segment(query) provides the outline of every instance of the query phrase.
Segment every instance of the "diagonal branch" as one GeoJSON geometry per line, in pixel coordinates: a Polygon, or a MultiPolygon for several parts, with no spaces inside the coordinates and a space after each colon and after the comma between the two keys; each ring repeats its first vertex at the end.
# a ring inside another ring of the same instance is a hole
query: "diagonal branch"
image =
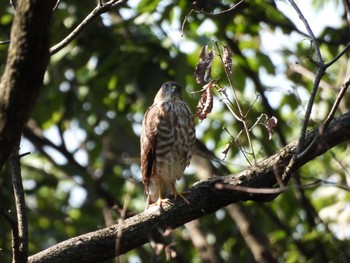
{"type": "MultiPolygon", "coordinates": [[[[350,85],[350,75],[344,82],[342,85],[342,86],[332,107],[330,112],[327,117],[322,128],[322,130],[326,128],[328,128],[327,127],[333,118],[337,109],[347,90],[350,85]]],[[[321,133],[322,135],[322,132],[321,133]]]]}
{"type": "MultiPolygon", "coordinates": [[[[180,200],[175,201],[170,205],[165,205],[164,210],[160,211],[155,207],[125,220],[120,241],[119,254],[115,253],[115,244],[118,233],[119,225],[115,225],[93,232],[69,239],[34,255],[29,258],[29,263],[43,263],[78,262],[82,263],[93,262],[100,262],[126,252],[147,243],[150,237],[155,238],[160,236],[162,231],[168,228],[175,228],[193,220],[202,217],[230,204],[248,200],[267,201],[274,199],[277,195],[251,194],[253,193],[217,189],[218,184],[260,188],[272,188],[277,184],[275,174],[276,166],[279,173],[282,174],[298,147],[298,141],[294,141],[270,157],[239,173],[221,177],[215,177],[200,181],[190,188],[191,194],[188,198],[191,204],[187,205],[180,200]]],[[[332,121],[318,141],[314,150],[309,152],[309,155],[297,161],[292,168],[292,172],[333,147],[345,141],[350,139],[350,111],[348,113],[332,121]]],[[[319,128],[317,128],[306,134],[305,141],[310,143],[319,133],[319,128]]],[[[288,182],[289,178],[285,177],[283,181],[288,182]]]]}
{"type": "Polygon", "coordinates": [[[101,3],[96,7],[93,10],[67,37],[57,44],[50,48],[50,55],[52,55],[56,53],[66,46],[80,34],[86,26],[90,24],[93,20],[103,13],[107,12],[113,8],[121,5],[125,3],[127,1],[125,0],[111,0],[103,4],[101,3]]]}
{"type": "Polygon", "coordinates": [[[306,19],[302,13],[298,6],[294,1],[295,0],[288,0],[297,13],[299,17],[302,21],[303,22],[305,27],[307,30],[312,42],[314,46],[317,57],[317,64],[321,66],[323,63],[322,55],[321,54],[317,39],[314,34],[306,19]]]}

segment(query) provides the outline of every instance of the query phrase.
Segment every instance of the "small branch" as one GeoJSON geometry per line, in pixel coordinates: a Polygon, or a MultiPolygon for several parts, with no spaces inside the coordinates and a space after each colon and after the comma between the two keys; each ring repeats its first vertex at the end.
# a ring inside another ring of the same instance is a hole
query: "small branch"
{"type": "Polygon", "coordinates": [[[334,64],[337,61],[350,49],[350,41],[343,50],[335,57],[329,62],[324,64],[324,67],[327,68],[334,64]]]}
{"type": "Polygon", "coordinates": [[[12,216],[9,211],[8,211],[4,208],[1,205],[0,208],[0,214],[9,224],[11,228],[12,232],[12,249],[13,257],[18,250],[19,252],[19,242],[18,225],[16,219],[13,217],[12,216]]]}
{"type": "Polygon", "coordinates": [[[236,4],[229,8],[224,10],[217,13],[213,13],[201,11],[202,10],[191,9],[190,11],[185,17],[182,23],[181,28],[181,37],[183,37],[184,33],[184,28],[186,23],[188,19],[192,13],[193,12],[194,12],[207,15],[208,16],[218,16],[225,13],[229,12],[236,8],[237,6],[243,2],[243,0],[241,0],[236,4]]]}
{"type": "Polygon", "coordinates": [[[50,48],[50,55],[52,55],[56,53],[66,46],[73,40],[77,37],[82,30],[96,18],[101,14],[107,12],[113,8],[114,8],[123,4],[127,1],[125,0],[111,0],[104,4],[100,1],[99,3],[87,17],[70,33],[67,37],[57,44],[50,48]]]}
{"type": "MultiPolygon", "coordinates": [[[[33,121],[29,121],[23,132],[24,137],[31,141],[38,151],[42,154],[51,162],[56,165],[57,165],[50,155],[44,150],[46,145],[56,150],[62,154],[67,160],[74,169],[80,173],[85,174],[90,176],[84,177],[88,180],[92,180],[92,177],[90,173],[87,168],[78,163],[71,152],[61,145],[59,146],[55,144],[44,136],[42,131],[33,121]]],[[[94,192],[104,200],[105,200],[109,208],[117,206],[119,212],[123,206],[119,201],[114,198],[101,186],[99,181],[94,180],[92,181],[85,181],[80,185],[90,191],[94,192]]],[[[60,167],[68,174],[69,173],[65,166],[60,167]]],[[[128,216],[130,216],[130,211],[128,211],[128,216]]]]}
{"type": "Polygon", "coordinates": [[[192,13],[193,12],[196,10],[192,9],[190,11],[185,17],[182,23],[181,28],[181,37],[183,37],[184,33],[184,28],[188,18],[189,18],[192,13]]]}
{"type": "MultiPolygon", "coordinates": [[[[296,63],[289,65],[287,74],[292,74],[293,72],[298,74],[304,78],[307,78],[308,80],[313,82],[315,78],[315,73],[310,70],[302,65],[303,64],[294,64],[296,63]]],[[[335,87],[323,80],[321,80],[319,87],[321,88],[332,90],[335,90],[335,87]]]]}
{"type": "Polygon", "coordinates": [[[332,108],[325,121],[321,131],[321,136],[323,132],[325,128],[326,129],[333,118],[338,107],[346,92],[350,84],[350,75],[344,83],[343,83],[340,91],[332,107],[332,108]]]}
{"type": "Polygon", "coordinates": [[[118,256],[120,254],[119,251],[121,238],[122,236],[124,226],[124,222],[126,215],[127,209],[129,205],[131,194],[133,190],[134,186],[134,182],[129,182],[130,184],[129,189],[125,198],[125,199],[121,215],[120,219],[118,221],[118,228],[115,245],[115,252],[118,256]]]}
{"type": "Polygon", "coordinates": [[[56,10],[58,7],[61,1],[62,0],[57,0],[57,1],[54,7],[53,6],[53,10],[56,10]]]}
{"type": "Polygon", "coordinates": [[[5,45],[10,43],[10,40],[3,40],[5,41],[0,41],[0,45],[5,45]]]}
{"type": "Polygon", "coordinates": [[[193,9],[190,11],[194,10],[197,13],[204,14],[210,16],[218,16],[225,13],[232,11],[234,9],[244,1],[245,0],[243,0],[239,1],[239,2],[235,4],[231,7],[222,11],[220,11],[216,13],[208,12],[204,12],[206,11],[193,9]]]}
{"type": "Polygon", "coordinates": [[[185,226],[187,230],[189,233],[189,237],[191,240],[193,245],[199,253],[199,256],[201,260],[201,262],[221,262],[219,259],[218,253],[215,249],[215,242],[214,244],[210,244],[207,239],[206,233],[201,229],[201,224],[200,220],[193,220],[193,221],[186,223],[185,226]]]}
{"type": "Polygon", "coordinates": [[[299,238],[295,237],[293,234],[288,222],[282,221],[277,215],[273,209],[263,203],[258,203],[258,205],[271,222],[272,224],[276,225],[278,229],[280,229],[288,236],[289,236],[294,244],[301,253],[303,255],[308,259],[311,261],[314,257],[314,254],[310,253],[309,251],[299,238]]]}
{"type": "Polygon", "coordinates": [[[279,194],[284,192],[293,190],[298,189],[307,189],[316,187],[322,184],[338,188],[346,191],[350,191],[350,187],[340,184],[320,179],[315,179],[314,181],[304,184],[303,185],[299,184],[288,186],[284,186],[277,188],[257,188],[249,187],[234,185],[227,185],[220,183],[216,184],[216,188],[220,190],[224,189],[228,190],[246,192],[252,194],[265,194],[270,195],[279,194]]]}
{"type": "Polygon", "coordinates": [[[24,192],[22,181],[20,165],[20,157],[18,153],[18,148],[12,152],[10,156],[9,161],[11,169],[12,181],[15,199],[15,203],[17,215],[18,227],[18,241],[14,240],[13,242],[19,244],[14,245],[13,258],[14,258],[13,262],[18,263],[23,263],[27,262],[28,254],[28,226],[26,212],[24,192]]]}
{"type": "Polygon", "coordinates": [[[11,227],[13,232],[14,227],[15,228],[17,228],[17,223],[16,219],[11,216],[10,212],[6,210],[6,209],[1,206],[0,207],[0,214],[9,224],[11,227]]]}
{"type": "Polygon", "coordinates": [[[278,262],[274,255],[273,250],[269,248],[269,242],[267,238],[261,231],[261,230],[252,217],[246,210],[242,204],[233,204],[229,206],[228,205],[227,210],[229,214],[236,224],[237,228],[239,229],[242,236],[250,250],[256,262],[263,263],[269,263],[278,262]]]}
{"type": "Polygon", "coordinates": [[[318,45],[318,42],[306,19],[299,8],[293,0],[288,0],[297,13],[304,24],[305,28],[306,28],[314,46],[318,60],[317,63],[320,66],[322,66],[323,62],[322,56],[318,45]]]}
{"type": "Polygon", "coordinates": [[[320,67],[317,72],[313,85],[309,100],[308,101],[307,108],[305,113],[305,117],[303,122],[299,138],[299,144],[297,152],[299,154],[301,154],[303,146],[305,140],[306,132],[310,117],[314,103],[318,89],[321,79],[325,72],[325,67],[320,67]]]}

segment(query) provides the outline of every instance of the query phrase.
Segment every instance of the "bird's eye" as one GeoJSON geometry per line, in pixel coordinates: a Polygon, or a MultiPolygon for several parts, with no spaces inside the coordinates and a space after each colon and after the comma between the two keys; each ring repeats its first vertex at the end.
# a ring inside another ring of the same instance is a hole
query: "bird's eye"
{"type": "Polygon", "coordinates": [[[170,90],[170,86],[166,84],[167,85],[163,85],[165,86],[163,87],[165,91],[169,91],[170,90]]]}

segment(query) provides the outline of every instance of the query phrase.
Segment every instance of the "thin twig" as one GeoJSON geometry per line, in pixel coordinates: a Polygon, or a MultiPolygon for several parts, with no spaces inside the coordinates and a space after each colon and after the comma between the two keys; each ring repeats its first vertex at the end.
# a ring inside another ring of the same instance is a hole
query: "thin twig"
{"type": "Polygon", "coordinates": [[[329,62],[324,64],[324,67],[328,68],[329,67],[332,65],[342,57],[350,48],[350,42],[349,42],[342,51],[329,62]]]}
{"type": "MultiPolygon", "coordinates": [[[[306,78],[311,81],[313,81],[315,77],[315,73],[309,69],[305,67],[301,64],[300,63],[298,64],[293,64],[289,65],[288,70],[289,71],[291,71],[297,73],[304,78],[306,78]]],[[[329,83],[324,80],[321,80],[320,84],[320,88],[328,89],[331,90],[335,90],[335,87],[329,83]]],[[[299,102],[301,101],[299,97],[297,97],[299,102]]],[[[295,96],[298,96],[296,93],[295,96]]]]}
{"type": "Polygon", "coordinates": [[[284,184],[280,173],[278,167],[279,166],[275,164],[274,166],[273,164],[273,166],[275,177],[280,189],[283,190],[286,188],[285,184],[284,184]]]}
{"type": "Polygon", "coordinates": [[[15,227],[17,227],[17,222],[15,218],[13,218],[9,211],[7,211],[4,207],[0,206],[0,215],[8,222],[12,229],[15,227]]]}
{"type": "Polygon", "coordinates": [[[350,84],[350,75],[347,80],[343,83],[340,91],[327,117],[322,127],[320,127],[320,132],[308,146],[303,152],[298,153],[297,158],[298,159],[304,158],[311,150],[313,150],[316,144],[327,128],[332,120],[338,107],[348,88],[350,84]]]}
{"type": "Polygon", "coordinates": [[[201,10],[191,9],[190,11],[185,17],[182,23],[181,28],[181,38],[184,34],[184,28],[187,21],[191,14],[194,12],[207,15],[208,16],[217,16],[231,11],[236,8],[239,4],[240,4],[245,0],[241,0],[236,4],[229,8],[224,10],[217,13],[213,13],[207,12],[201,10]]]}
{"type": "Polygon", "coordinates": [[[296,185],[284,186],[277,188],[259,188],[247,187],[239,185],[229,185],[221,183],[216,183],[215,186],[218,190],[224,189],[237,191],[246,192],[252,194],[279,194],[288,190],[301,189],[306,189],[316,187],[317,185],[321,185],[335,187],[349,192],[350,188],[347,186],[335,183],[320,179],[315,179],[314,181],[303,185],[296,185]]]}
{"type": "Polygon", "coordinates": [[[188,18],[192,13],[193,12],[196,10],[192,9],[190,11],[185,17],[182,23],[181,30],[181,37],[183,37],[184,33],[184,28],[188,18]]]}
{"type": "MultiPolygon", "coordinates": [[[[242,122],[245,133],[247,138],[251,153],[253,157],[255,164],[256,162],[256,160],[254,148],[252,142],[249,131],[249,129],[248,125],[246,121],[246,114],[243,114],[243,112],[239,102],[238,97],[233,86],[230,75],[230,74],[225,66],[224,68],[225,74],[230,87],[231,87],[234,99],[237,106],[238,111],[240,116],[236,119],[242,122]]],[[[218,42],[215,41],[214,43],[218,51],[218,54],[221,61],[223,65],[225,65],[222,54],[221,54],[218,42]]]]}
{"type": "Polygon", "coordinates": [[[61,1],[62,0],[57,0],[57,1],[54,7],[53,6],[53,11],[57,9],[61,1]]]}
{"type": "Polygon", "coordinates": [[[303,176],[301,177],[305,180],[313,180],[314,182],[318,182],[324,186],[327,186],[336,187],[343,190],[348,191],[350,191],[350,187],[347,185],[339,183],[332,181],[330,181],[323,179],[312,176],[303,176]]]}
{"type": "Polygon", "coordinates": [[[303,142],[304,144],[307,128],[311,114],[314,103],[318,89],[321,79],[325,72],[325,68],[324,67],[320,67],[317,72],[313,85],[309,100],[308,101],[307,108],[305,113],[305,117],[303,122],[299,138],[299,145],[297,151],[298,155],[299,154],[301,153],[301,149],[303,149],[303,142]]]}
{"type": "Polygon", "coordinates": [[[333,118],[338,107],[348,88],[350,84],[350,75],[342,85],[340,92],[339,92],[335,101],[330,112],[327,117],[321,129],[320,134],[321,135],[322,135],[325,129],[326,129],[333,118]]]}
{"type": "Polygon", "coordinates": [[[225,92],[220,92],[224,89],[218,84],[219,89],[217,89],[222,98],[221,100],[227,107],[231,113],[234,117],[236,119],[241,122],[243,122],[243,118],[242,120],[241,116],[237,115],[233,109],[231,108],[230,104],[233,105],[232,101],[228,98],[225,92]]]}
{"type": "Polygon", "coordinates": [[[222,11],[216,12],[218,13],[206,12],[202,10],[198,10],[192,9],[197,13],[204,14],[210,16],[218,16],[225,13],[229,12],[236,8],[239,4],[240,4],[245,0],[242,0],[240,1],[231,7],[222,11]]]}
{"type": "Polygon", "coordinates": [[[18,228],[18,245],[14,246],[14,250],[13,261],[17,263],[27,262],[28,256],[28,225],[26,213],[25,200],[24,191],[22,181],[20,163],[20,157],[18,153],[18,147],[15,147],[15,150],[11,154],[9,160],[11,170],[13,190],[14,190],[15,202],[17,216],[18,228]]]}
{"type": "Polygon", "coordinates": [[[303,22],[306,29],[307,30],[310,37],[314,46],[316,54],[318,59],[317,63],[320,67],[323,63],[323,61],[321,53],[319,47],[318,42],[306,19],[297,5],[293,0],[288,0],[294,9],[297,13],[299,17],[302,21],[303,22]]]}
{"type": "Polygon", "coordinates": [[[67,37],[57,44],[50,48],[50,55],[52,55],[56,53],[66,46],[73,40],[77,37],[80,32],[90,23],[101,14],[106,12],[116,7],[121,5],[127,1],[125,0],[112,0],[105,3],[102,5],[98,4],[88,16],[70,33],[67,37]]]}
{"type": "Polygon", "coordinates": [[[0,45],[5,45],[10,43],[10,40],[3,40],[5,41],[0,41],[0,45]]]}
{"type": "MultiPolygon", "coordinates": [[[[115,249],[116,255],[118,255],[120,250],[120,243],[121,241],[124,224],[124,222],[126,215],[127,209],[129,204],[132,191],[135,184],[133,181],[129,181],[130,184],[129,189],[125,198],[125,199],[120,219],[118,221],[118,230],[115,245],[115,249]]],[[[119,262],[119,256],[117,259],[117,262],[119,262]]]]}
{"type": "Polygon", "coordinates": [[[257,119],[255,123],[250,127],[249,132],[251,132],[258,124],[262,125],[264,124],[259,121],[264,117],[265,117],[265,122],[269,119],[267,115],[268,114],[262,113],[257,119]]]}
{"type": "Polygon", "coordinates": [[[242,134],[243,130],[242,130],[238,133],[237,137],[234,137],[229,131],[226,127],[222,128],[230,135],[234,143],[234,146],[236,146],[242,154],[250,166],[251,165],[253,164],[249,161],[249,159],[247,155],[248,154],[243,148],[240,144],[239,141],[239,136],[242,134]]]}

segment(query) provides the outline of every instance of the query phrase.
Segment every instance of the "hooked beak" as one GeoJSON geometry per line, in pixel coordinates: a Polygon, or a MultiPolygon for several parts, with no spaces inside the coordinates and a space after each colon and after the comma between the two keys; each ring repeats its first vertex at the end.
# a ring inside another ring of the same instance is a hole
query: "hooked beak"
{"type": "Polygon", "coordinates": [[[174,94],[177,92],[178,88],[176,85],[172,85],[174,86],[171,86],[171,92],[174,94]]]}

